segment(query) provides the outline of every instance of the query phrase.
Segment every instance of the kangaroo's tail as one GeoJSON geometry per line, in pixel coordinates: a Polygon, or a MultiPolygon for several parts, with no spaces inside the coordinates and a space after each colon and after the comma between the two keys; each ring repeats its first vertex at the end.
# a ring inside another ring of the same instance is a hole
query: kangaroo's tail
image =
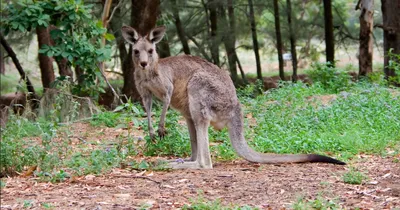
{"type": "Polygon", "coordinates": [[[341,165],[345,165],[346,163],[326,156],[314,154],[270,154],[260,153],[255,151],[249,147],[244,137],[243,126],[243,120],[241,110],[239,105],[236,109],[234,115],[228,124],[229,134],[232,145],[234,149],[235,149],[239,156],[251,162],[264,163],[274,164],[279,163],[291,163],[314,162],[321,162],[337,164],[341,165]]]}

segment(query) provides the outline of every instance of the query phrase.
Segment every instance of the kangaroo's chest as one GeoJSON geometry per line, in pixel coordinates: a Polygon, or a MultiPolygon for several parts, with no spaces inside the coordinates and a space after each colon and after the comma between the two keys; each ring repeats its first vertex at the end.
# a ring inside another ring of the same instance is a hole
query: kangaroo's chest
{"type": "Polygon", "coordinates": [[[150,92],[157,98],[161,100],[165,97],[167,91],[165,87],[162,86],[164,85],[157,82],[151,80],[149,81],[145,81],[141,84],[143,88],[150,92]]]}

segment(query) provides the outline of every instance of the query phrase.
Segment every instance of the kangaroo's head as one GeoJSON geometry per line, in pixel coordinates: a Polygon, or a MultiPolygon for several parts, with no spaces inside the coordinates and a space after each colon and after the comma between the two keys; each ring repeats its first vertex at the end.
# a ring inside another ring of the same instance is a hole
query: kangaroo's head
{"type": "Polygon", "coordinates": [[[125,40],[132,45],[133,51],[133,59],[135,66],[135,68],[143,70],[153,69],[157,64],[158,60],[158,56],[155,45],[160,42],[164,35],[166,30],[165,26],[157,27],[153,29],[145,36],[141,36],[134,28],[127,26],[123,26],[121,30],[122,30],[122,34],[125,40]]]}

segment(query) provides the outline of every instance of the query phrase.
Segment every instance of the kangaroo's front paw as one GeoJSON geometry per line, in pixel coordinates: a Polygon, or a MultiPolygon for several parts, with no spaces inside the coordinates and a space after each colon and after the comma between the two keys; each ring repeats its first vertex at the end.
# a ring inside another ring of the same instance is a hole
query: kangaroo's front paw
{"type": "Polygon", "coordinates": [[[159,126],[159,128],[157,132],[158,132],[158,135],[160,139],[164,138],[167,133],[167,132],[164,126],[159,126]]]}
{"type": "Polygon", "coordinates": [[[156,134],[154,132],[150,132],[149,136],[150,134],[150,138],[154,143],[156,139],[156,134]]]}

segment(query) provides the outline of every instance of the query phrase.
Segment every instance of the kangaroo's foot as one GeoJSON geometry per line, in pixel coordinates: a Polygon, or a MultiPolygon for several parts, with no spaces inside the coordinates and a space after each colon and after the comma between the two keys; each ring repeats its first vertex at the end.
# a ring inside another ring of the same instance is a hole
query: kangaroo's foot
{"type": "Polygon", "coordinates": [[[174,161],[176,162],[169,162],[167,166],[168,168],[177,169],[212,169],[212,165],[210,165],[200,164],[200,163],[196,161],[186,162],[180,162],[174,161]]]}

